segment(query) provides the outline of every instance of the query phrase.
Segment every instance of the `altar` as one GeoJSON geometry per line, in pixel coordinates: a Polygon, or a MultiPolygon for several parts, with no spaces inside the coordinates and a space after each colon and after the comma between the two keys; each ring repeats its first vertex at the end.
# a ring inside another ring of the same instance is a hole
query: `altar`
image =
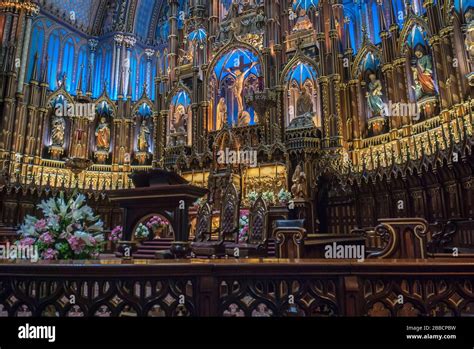
{"type": "Polygon", "coordinates": [[[153,170],[137,172],[130,176],[136,188],[111,191],[108,194],[111,202],[117,202],[124,211],[124,220],[123,224],[124,232],[124,239],[128,240],[132,240],[132,234],[135,230],[143,217],[157,214],[167,219],[170,223],[174,232],[174,242],[172,245],[172,250],[176,255],[185,252],[189,236],[189,216],[188,211],[190,206],[198,199],[207,194],[208,190],[190,184],[183,178],[176,173],[154,168],[153,170]]]}

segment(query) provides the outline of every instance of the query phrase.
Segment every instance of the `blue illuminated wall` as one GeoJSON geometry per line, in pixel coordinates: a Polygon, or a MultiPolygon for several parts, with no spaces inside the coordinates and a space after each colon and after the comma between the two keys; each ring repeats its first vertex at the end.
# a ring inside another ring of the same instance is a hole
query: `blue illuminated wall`
{"type": "Polygon", "coordinates": [[[62,64],[60,72],[60,76],[64,76],[65,80],[65,90],[71,93],[73,92],[71,88],[72,84],[74,68],[74,58],[75,56],[74,43],[72,38],[68,38],[64,45],[63,54],[62,64]]]}
{"type": "Polygon", "coordinates": [[[101,47],[96,50],[94,68],[93,89],[92,94],[94,98],[98,98],[101,93],[102,87],[102,80],[103,82],[101,68],[102,68],[104,51],[101,47]]]}
{"type": "Polygon", "coordinates": [[[27,81],[29,81],[32,77],[34,57],[38,53],[38,59],[37,68],[39,72],[43,66],[41,59],[43,54],[44,42],[44,31],[42,22],[37,22],[34,26],[32,31],[32,35],[34,39],[31,43],[29,54],[29,64],[27,76],[27,81]]]}
{"type": "Polygon", "coordinates": [[[132,52],[130,62],[130,68],[131,72],[130,79],[129,83],[132,85],[132,100],[136,100],[137,98],[137,72],[137,57],[136,52],[132,52]]]}
{"type": "MultiPolygon", "coordinates": [[[[102,74],[102,80],[106,85],[107,94],[111,97],[114,98],[115,94],[112,90],[112,57],[112,49],[113,48],[109,47],[105,49],[104,60],[102,74]]],[[[96,77],[97,79],[97,74],[96,77]]]]}
{"type": "Polygon", "coordinates": [[[48,40],[47,53],[48,58],[49,58],[48,62],[49,82],[50,89],[54,90],[57,86],[58,68],[59,61],[60,39],[59,30],[54,30],[50,35],[48,40]]]}
{"type": "Polygon", "coordinates": [[[140,60],[139,76],[138,89],[138,97],[141,97],[143,93],[144,87],[145,82],[149,83],[150,82],[146,81],[147,65],[147,59],[145,55],[143,55],[140,60]]]}
{"type": "MultiPolygon", "coordinates": [[[[367,28],[367,34],[371,42],[375,44],[381,44],[381,39],[380,34],[381,30],[380,25],[379,7],[377,0],[369,0],[354,2],[356,1],[345,1],[344,2],[344,17],[347,17],[351,21],[347,24],[350,34],[350,40],[353,51],[356,52],[361,48],[363,39],[362,30],[363,27],[367,28]]],[[[406,15],[405,8],[403,0],[383,0],[382,5],[382,11],[386,23],[388,27],[392,24],[390,21],[390,6],[393,6],[394,12],[398,26],[402,28],[406,15]]],[[[419,8],[419,13],[423,14],[425,9],[414,3],[413,7],[414,9],[419,8]]]]}
{"type": "Polygon", "coordinates": [[[76,75],[74,81],[74,85],[71,90],[75,93],[79,86],[80,80],[82,84],[82,90],[80,91],[84,94],[86,92],[87,84],[86,80],[88,71],[88,50],[87,45],[83,45],[79,50],[77,64],[76,75]]]}

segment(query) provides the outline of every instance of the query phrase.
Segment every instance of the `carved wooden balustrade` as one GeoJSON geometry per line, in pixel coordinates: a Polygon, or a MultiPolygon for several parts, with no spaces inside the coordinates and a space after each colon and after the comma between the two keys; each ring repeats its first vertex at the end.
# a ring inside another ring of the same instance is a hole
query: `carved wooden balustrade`
{"type": "Polygon", "coordinates": [[[242,316],[468,316],[474,316],[474,263],[472,259],[430,260],[368,260],[361,262],[342,260],[259,260],[255,259],[229,260],[214,261],[192,260],[184,261],[141,261],[123,262],[119,260],[103,260],[99,262],[76,262],[0,263],[0,316],[242,316]]]}

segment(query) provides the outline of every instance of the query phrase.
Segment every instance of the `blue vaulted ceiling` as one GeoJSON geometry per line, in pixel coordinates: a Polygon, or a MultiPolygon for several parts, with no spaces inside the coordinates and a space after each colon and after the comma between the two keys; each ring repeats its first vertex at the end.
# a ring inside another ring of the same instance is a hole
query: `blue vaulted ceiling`
{"type": "Polygon", "coordinates": [[[156,1],[161,2],[162,0],[139,0],[138,8],[136,13],[135,22],[135,33],[141,38],[147,38],[149,32],[149,28],[151,23],[153,11],[155,9],[156,1]]]}
{"type": "MultiPolygon", "coordinates": [[[[124,8],[126,14],[124,19],[126,31],[133,32],[141,42],[146,42],[150,40],[166,41],[168,33],[166,26],[169,8],[166,0],[39,0],[43,9],[70,22],[72,12],[76,27],[86,33],[98,36],[108,30],[101,27],[107,24],[107,17],[115,17],[112,21],[116,22],[119,15],[119,7],[124,8]]],[[[360,36],[360,31],[363,26],[367,28],[368,35],[372,42],[380,43],[379,15],[377,9],[377,2],[381,1],[383,5],[383,11],[387,24],[390,25],[389,7],[392,6],[399,26],[403,25],[405,10],[405,0],[343,0],[344,10],[344,16],[352,21],[349,27],[351,34],[352,46],[358,46],[354,39],[360,36]]],[[[291,0],[292,7],[307,9],[318,6],[320,0],[291,0]]],[[[181,29],[183,15],[187,15],[190,0],[179,0],[178,25],[181,29]]],[[[420,14],[425,11],[422,5],[422,0],[409,0],[414,11],[420,14]]],[[[468,7],[472,0],[454,0],[454,5],[457,10],[468,7]]],[[[220,0],[225,6],[229,6],[232,0],[220,0]]],[[[353,47],[356,51],[359,47],[353,47]]]]}

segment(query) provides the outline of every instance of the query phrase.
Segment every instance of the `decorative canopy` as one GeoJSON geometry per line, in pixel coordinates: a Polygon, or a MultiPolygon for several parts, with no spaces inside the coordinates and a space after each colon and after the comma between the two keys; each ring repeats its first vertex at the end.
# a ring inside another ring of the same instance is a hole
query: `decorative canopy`
{"type": "Polygon", "coordinates": [[[317,77],[317,72],[313,67],[308,64],[300,62],[292,68],[288,73],[286,79],[288,82],[297,84],[302,87],[306,81],[314,81],[317,77]]]}
{"type": "Polygon", "coordinates": [[[182,106],[187,107],[191,104],[191,100],[188,93],[185,91],[181,89],[172,97],[171,104],[176,106],[177,105],[184,105],[182,106]]]}
{"type": "Polygon", "coordinates": [[[148,117],[152,115],[152,112],[150,106],[146,103],[142,103],[144,104],[141,104],[138,110],[138,115],[142,116],[143,117],[148,117]]]}
{"type": "Polygon", "coordinates": [[[426,34],[418,25],[414,25],[416,26],[413,26],[407,38],[407,45],[412,49],[419,45],[426,46],[426,42],[425,37],[426,39],[426,34]]]}
{"type": "MultiPolygon", "coordinates": [[[[253,52],[249,50],[242,48],[237,48],[228,52],[222,56],[216,64],[214,68],[214,72],[219,82],[224,79],[230,74],[228,70],[235,71],[238,69],[242,71],[246,71],[250,67],[252,63],[259,61],[257,55],[253,52]]],[[[251,74],[259,76],[261,71],[260,64],[257,64],[246,73],[246,77],[251,74]]]]}
{"type": "Polygon", "coordinates": [[[193,42],[202,43],[203,43],[206,41],[207,37],[207,33],[205,29],[201,28],[200,28],[193,31],[188,35],[188,39],[193,42]]]}
{"type": "Polygon", "coordinates": [[[308,10],[312,7],[316,8],[318,4],[319,0],[293,0],[293,4],[292,7],[294,11],[296,11],[302,9],[307,11],[308,10]]]}

